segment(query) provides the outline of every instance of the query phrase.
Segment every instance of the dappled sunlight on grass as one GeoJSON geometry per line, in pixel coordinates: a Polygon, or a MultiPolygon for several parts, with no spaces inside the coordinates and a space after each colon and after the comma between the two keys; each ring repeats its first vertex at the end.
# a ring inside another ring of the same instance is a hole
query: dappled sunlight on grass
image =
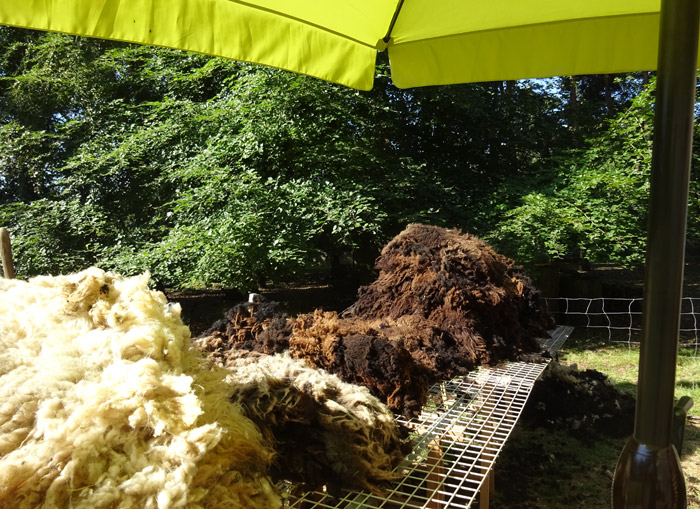
{"type": "Polygon", "coordinates": [[[689,508],[700,509],[700,419],[695,418],[693,422],[686,425],[683,447],[681,458],[682,469],[686,480],[686,484],[688,503],[689,508]]]}
{"type": "MultiPolygon", "coordinates": [[[[580,336],[566,343],[560,354],[560,360],[565,364],[575,364],[581,369],[594,369],[606,374],[618,389],[635,394],[638,376],[639,352],[639,345],[633,344],[612,342],[605,339],[582,338],[580,336]]],[[[689,396],[694,400],[695,404],[688,415],[700,417],[700,355],[692,348],[683,347],[679,349],[676,371],[676,386],[675,397],[689,396]]]]}
{"type": "MultiPolygon", "coordinates": [[[[607,375],[617,388],[636,395],[639,357],[639,345],[623,343],[613,343],[606,339],[581,338],[567,342],[560,354],[560,361],[565,364],[575,364],[581,369],[595,369],[607,375]]],[[[685,476],[689,508],[700,509],[700,355],[692,348],[683,347],[679,349],[676,371],[676,384],[675,397],[690,396],[695,403],[689,412],[689,418],[686,426],[681,458],[682,468],[685,476]]]]}
{"type": "MultiPolygon", "coordinates": [[[[574,507],[592,509],[610,507],[610,492],[613,473],[626,438],[613,438],[601,435],[584,439],[575,437],[565,430],[519,427],[506,444],[496,464],[496,482],[495,507],[514,509],[532,508],[561,509],[574,507]]],[[[563,345],[559,360],[564,365],[576,364],[580,370],[594,369],[605,374],[618,389],[636,395],[639,357],[639,345],[611,342],[606,338],[595,338],[583,331],[579,331],[563,345]]],[[[676,397],[689,395],[695,402],[686,425],[681,456],[681,462],[686,484],[688,509],[700,509],[700,354],[689,348],[681,348],[678,355],[676,397]]]]}

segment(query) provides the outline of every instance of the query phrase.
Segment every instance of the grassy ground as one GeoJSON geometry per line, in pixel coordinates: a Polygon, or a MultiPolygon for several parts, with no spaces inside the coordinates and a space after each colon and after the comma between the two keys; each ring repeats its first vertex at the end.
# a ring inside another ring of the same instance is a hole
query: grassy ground
{"type": "MultiPolygon", "coordinates": [[[[601,340],[583,338],[579,339],[573,338],[566,343],[562,352],[562,361],[566,364],[576,364],[581,369],[595,369],[606,374],[617,387],[624,391],[636,394],[638,373],[639,353],[638,344],[612,343],[607,340],[601,340]]],[[[680,348],[678,354],[678,362],[676,368],[676,386],[675,397],[690,396],[697,404],[689,411],[690,415],[700,418],[700,352],[696,352],[694,348],[680,348]]]]}
{"type": "MultiPolygon", "coordinates": [[[[610,507],[612,478],[619,454],[627,438],[611,438],[604,435],[577,437],[564,430],[529,429],[518,426],[504,448],[496,464],[496,491],[492,506],[509,509],[534,509],[538,508],[557,509],[571,508],[592,509],[610,507]]],[[[581,369],[595,369],[608,375],[618,389],[635,394],[639,353],[637,346],[611,343],[607,340],[599,341],[585,337],[578,340],[574,338],[566,343],[560,357],[561,364],[575,364],[581,369]]],[[[691,410],[685,433],[681,462],[686,481],[689,509],[700,509],[700,354],[691,349],[682,349],[678,355],[676,397],[688,395],[697,403],[691,410]]]]}

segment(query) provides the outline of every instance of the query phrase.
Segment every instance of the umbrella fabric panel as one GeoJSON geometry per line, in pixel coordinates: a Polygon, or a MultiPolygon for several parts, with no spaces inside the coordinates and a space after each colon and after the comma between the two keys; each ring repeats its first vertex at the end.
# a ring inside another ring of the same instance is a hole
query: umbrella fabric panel
{"type": "MultiPolygon", "coordinates": [[[[252,5],[223,0],[106,0],[98,3],[93,0],[3,0],[0,4],[0,24],[175,48],[268,65],[365,90],[372,88],[376,55],[376,39],[369,45],[315,24],[252,5]]],[[[358,24],[357,17],[348,16],[348,25],[352,27],[358,24]]],[[[311,2],[290,2],[287,11],[294,12],[294,5],[311,2]]],[[[338,8],[334,11],[341,20],[344,9],[338,8]]]]}
{"type": "Polygon", "coordinates": [[[317,3],[311,0],[255,0],[248,2],[225,0],[5,0],[0,5],[0,23],[4,24],[183,49],[277,67],[365,90],[372,88],[377,50],[388,48],[394,82],[402,87],[567,75],[649,70],[656,68],[660,0],[591,0],[584,2],[563,2],[556,0],[494,0],[490,2],[447,0],[437,3],[427,0],[355,0],[317,3]],[[388,43],[384,42],[399,2],[401,6],[388,43]]]}
{"type": "Polygon", "coordinates": [[[405,0],[402,6],[392,33],[393,44],[398,44],[470,32],[480,32],[536,25],[557,24],[580,20],[594,20],[609,17],[627,18],[650,14],[658,15],[660,8],[660,0],[595,0],[572,2],[562,2],[558,0],[491,0],[487,2],[471,0],[444,0],[437,2],[426,0],[405,0]]]}
{"type": "MultiPolygon", "coordinates": [[[[390,28],[399,0],[354,0],[317,3],[311,0],[257,0],[246,2],[224,0],[4,0],[0,4],[0,23],[4,24],[183,49],[277,67],[365,90],[372,88],[377,50],[388,47],[383,40],[390,28]]],[[[563,2],[556,0],[496,0],[489,2],[450,0],[437,3],[427,0],[404,0],[388,44],[394,82],[401,87],[565,75],[618,72],[656,68],[659,0],[591,0],[584,2],[563,2]]]]}
{"type": "Polygon", "coordinates": [[[251,2],[243,2],[284,16],[288,16],[308,25],[316,26],[335,33],[341,34],[362,44],[376,48],[385,44],[379,42],[388,32],[392,18],[397,8],[398,0],[340,0],[321,2],[314,0],[255,0],[251,2]]]}
{"type": "Polygon", "coordinates": [[[391,45],[389,50],[392,78],[397,87],[406,88],[419,86],[546,77],[559,75],[600,74],[655,69],[657,62],[658,30],[658,13],[634,16],[588,19],[522,26],[453,35],[391,45]]]}

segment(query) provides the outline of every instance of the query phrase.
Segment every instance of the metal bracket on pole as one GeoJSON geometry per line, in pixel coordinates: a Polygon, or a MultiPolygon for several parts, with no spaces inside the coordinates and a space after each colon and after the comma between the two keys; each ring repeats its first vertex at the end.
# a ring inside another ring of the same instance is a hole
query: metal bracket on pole
{"type": "Polygon", "coordinates": [[[687,417],[689,411],[692,407],[694,403],[692,399],[688,396],[683,396],[678,401],[674,407],[674,415],[672,433],[672,442],[676,449],[679,455],[679,457],[683,455],[682,446],[683,446],[684,434],[687,417]]]}

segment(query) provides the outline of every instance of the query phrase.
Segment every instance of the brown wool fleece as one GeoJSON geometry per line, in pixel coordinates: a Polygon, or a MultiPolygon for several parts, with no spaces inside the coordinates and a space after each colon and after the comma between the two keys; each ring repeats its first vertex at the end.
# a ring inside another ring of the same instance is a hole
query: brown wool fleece
{"type": "Polygon", "coordinates": [[[231,349],[243,349],[270,354],[288,350],[291,356],[336,374],[344,380],[365,386],[394,411],[409,417],[419,413],[430,385],[437,381],[463,374],[481,365],[513,360],[541,350],[536,338],[546,336],[554,321],[539,305],[539,294],[523,271],[476,237],[454,230],[422,225],[410,225],[384,248],[375,265],[380,274],[375,282],[359,290],[359,298],[345,317],[321,310],[291,318],[276,311],[274,303],[241,304],[230,311],[226,319],[220,321],[202,336],[201,347],[212,357],[225,361],[231,349]]]}
{"type": "Polygon", "coordinates": [[[258,424],[270,443],[275,443],[277,452],[273,471],[277,479],[291,481],[306,489],[320,489],[324,484],[331,493],[337,493],[341,488],[368,490],[379,494],[387,482],[398,478],[400,473],[393,472],[410,448],[406,431],[398,425],[392,413],[365,388],[343,382],[336,376],[310,366],[304,361],[293,359],[284,353],[272,356],[240,351],[241,357],[229,359],[230,377],[234,391],[231,399],[245,408],[248,416],[258,424]]]}
{"type": "Polygon", "coordinates": [[[377,280],[370,285],[360,289],[358,300],[352,308],[352,315],[369,320],[387,318],[399,320],[407,316],[423,317],[432,325],[444,331],[479,364],[491,364],[515,358],[519,355],[538,351],[540,347],[535,338],[546,337],[548,329],[554,325],[552,319],[539,305],[538,293],[527,276],[509,259],[497,253],[488,245],[476,237],[456,230],[417,224],[408,226],[383,249],[374,266],[380,271],[377,280]]]}

